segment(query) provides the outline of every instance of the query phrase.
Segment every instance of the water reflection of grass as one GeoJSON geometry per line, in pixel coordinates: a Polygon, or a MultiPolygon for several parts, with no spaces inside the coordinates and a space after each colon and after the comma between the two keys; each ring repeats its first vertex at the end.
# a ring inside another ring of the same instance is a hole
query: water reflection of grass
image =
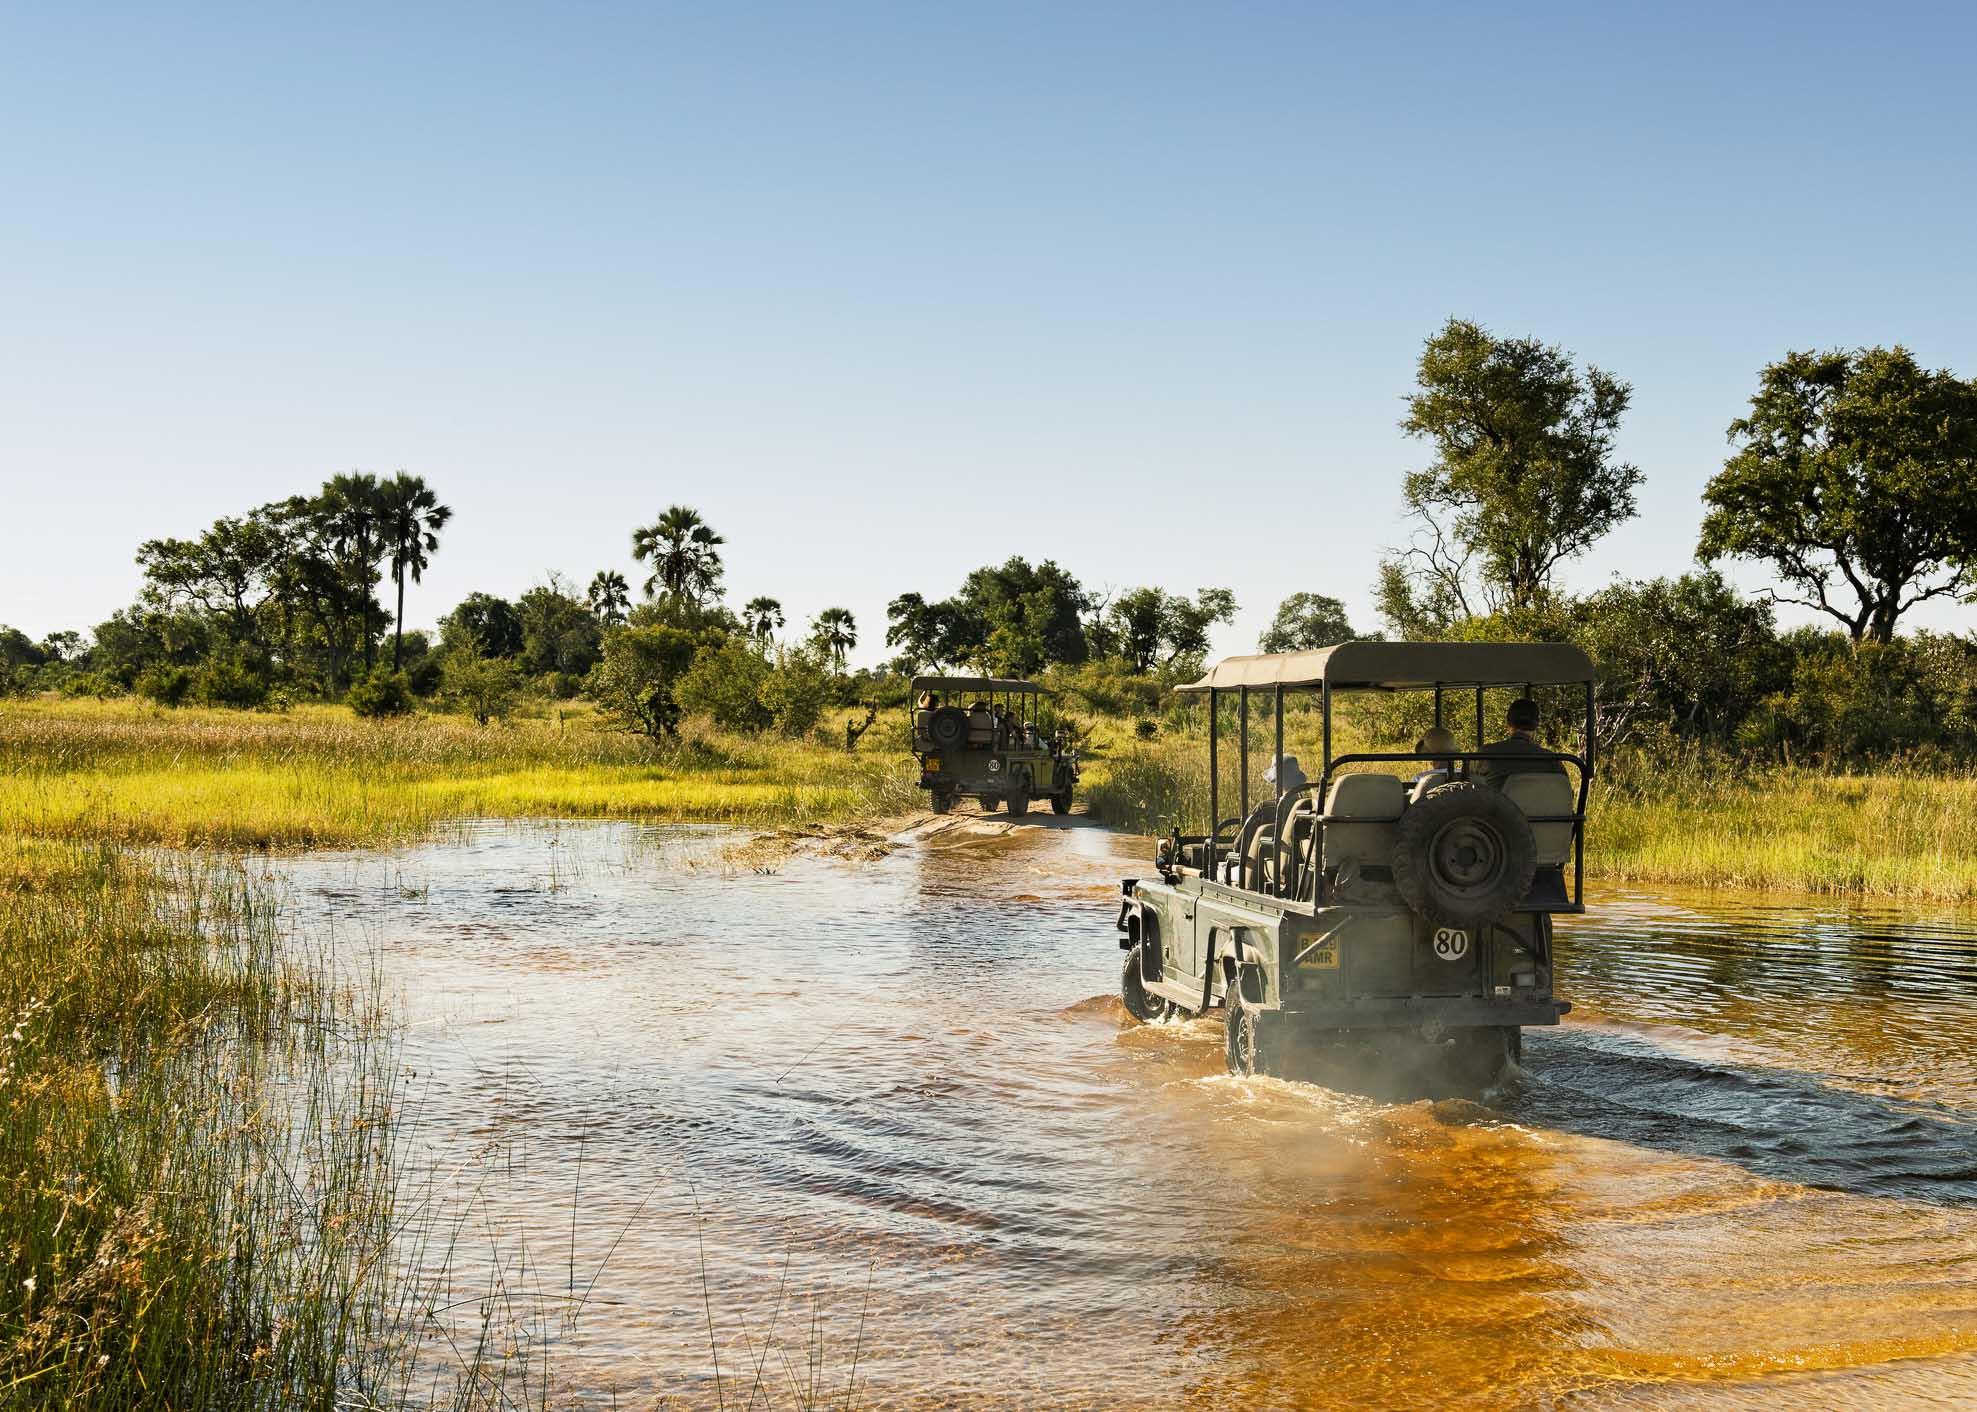
{"type": "Polygon", "coordinates": [[[417,835],[442,819],[465,817],[586,817],[776,823],[898,812],[920,802],[901,756],[871,747],[854,754],[818,742],[696,734],[663,744],[600,729],[584,714],[481,728],[446,716],[368,723],[334,707],[305,707],[280,715],[190,710],[164,713],[127,702],[26,703],[0,709],[0,811],[23,833],[44,838],[241,847],[371,844],[417,835]]]}
{"type": "MultiPolygon", "coordinates": [[[[1589,809],[1588,876],[1608,882],[1648,882],[1830,894],[1861,894],[1955,902],[1977,901],[1977,775],[1891,771],[1869,774],[1828,774],[1816,770],[1762,767],[1736,773],[1724,768],[1659,769],[1635,764],[1607,768],[1597,776],[1589,809]]],[[[1164,832],[1179,816],[1185,829],[1199,829],[1207,782],[1203,744],[1195,739],[1175,738],[1123,745],[1086,775],[1092,813],[1109,822],[1140,832],[1164,832]]],[[[1234,800],[1234,766],[1225,762],[1223,789],[1234,800]]]]}

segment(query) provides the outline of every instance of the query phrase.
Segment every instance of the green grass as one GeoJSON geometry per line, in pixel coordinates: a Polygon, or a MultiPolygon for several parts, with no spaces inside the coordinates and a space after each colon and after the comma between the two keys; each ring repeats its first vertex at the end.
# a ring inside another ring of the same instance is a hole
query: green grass
{"type": "Polygon", "coordinates": [[[34,702],[0,705],[0,813],[16,831],[35,838],[234,848],[371,845],[417,836],[442,820],[467,817],[541,817],[784,823],[881,815],[918,807],[919,795],[903,755],[882,745],[876,730],[855,754],[813,739],[748,738],[696,731],[666,744],[599,728],[586,711],[479,727],[455,717],[422,716],[386,721],[360,721],[341,707],[311,706],[276,715],[198,710],[165,711],[130,702],[34,702]]]}
{"type": "Polygon", "coordinates": [[[283,946],[268,898],[240,869],[213,860],[147,868],[114,847],[13,839],[0,841],[0,1405],[66,1408],[324,1407],[391,1377],[392,1289],[380,1261],[393,1219],[389,1124],[393,1067],[388,1037],[371,1009],[283,946]]]}
{"type": "MultiPolygon", "coordinates": [[[[1690,766],[1658,769],[1636,762],[1618,762],[1597,774],[1589,806],[1587,874],[1594,881],[1886,897],[1954,903],[1977,902],[1977,773],[1887,771],[1851,774],[1773,767],[1690,766]]],[[[1154,742],[1116,744],[1085,775],[1092,813],[1120,827],[1140,832],[1165,832],[1178,820],[1185,833],[1202,830],[1208,774],[1203,740],[1177,733],[1154,742]]],[[[1225,815],[1235,814],[1235,767],[1225,756],[1221,773],[1225,815]]],[[[1306,745],[1302,758],[1315,761],[1318,752],[1306,745]]]]}

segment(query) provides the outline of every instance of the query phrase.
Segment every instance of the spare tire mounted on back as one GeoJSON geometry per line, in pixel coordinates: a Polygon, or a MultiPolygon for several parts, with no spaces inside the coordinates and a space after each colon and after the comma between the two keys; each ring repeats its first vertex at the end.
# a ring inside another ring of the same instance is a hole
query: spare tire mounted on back
{"type": "Polygon", "coordinates": [[[1410,908],[1439,925],[1469,929],[1488,925],[1508,915],[1529,892],[1535,868],[1535,841],[1532,828],[1519,807],[1498,790],[1469,780],[1443,784],[1406,809],[1398,826],[1393,866],[1395,885],[1410,908]]]}
{"type": "Polygon", "coordinates": [[[949,705],[935,711],[927,727],[928,738],[938,747],[950,750],[959,748],[965,739],[968,727],[968,715],[958,707],[949,705]]]}

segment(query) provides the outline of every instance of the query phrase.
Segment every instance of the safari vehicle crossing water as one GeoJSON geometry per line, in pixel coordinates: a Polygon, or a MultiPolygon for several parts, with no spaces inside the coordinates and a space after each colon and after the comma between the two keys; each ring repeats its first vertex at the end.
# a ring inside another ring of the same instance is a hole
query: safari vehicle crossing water
{"type": "Polygon", "coordinates": [[[1581,650],[1565,644],[1349,642],[1321,650],[1230,658],[1181,691],[1204,694],[1209,702],[1209,833],[1160,840],[1157,881],[1127,879],[1117,922],[1125,955],[1121,997],[1140,1021],[1224,1009],[1227,1064],[1233,1073],[1292,1072],[1377,1094],[1469,1092],[1485,1087],[1521,1056],[1521,1026],[1554,1024],[1571,1007],[1553,996],[1553,915],[1583,911],[1584,820],[1591,761],[1594,668],[1581,650]],[[1413,751],[1333,754],[1334,705],[1343,692],[1433,692],[1436,733],[1413,751]],[[1524,729],[1487,746],[1486,694],[1520,693],[1509,714],[1534,724],[1537,688],[1559,688],[1584,707],[1584,754],[1545,752],[1524,729]],[[1301,692],[1317,695],[1322,726],[1320,772],[1307,781],[1283,746],[1284,703],[1301,692]],[[1251,704],[1267,694],[1274,724],[1270,795],[1251,808],[1249,781],[1251,704]],[[1218,717],[1234,698],[1241,782],[1236,815],[1222,818],[1218,717]],[[1475,745],[1461,750],[1449,729],[1473,695],[1475,745]]]}
{"type": "Polygon", "coordinates": [[[1039,710],[1048,690],[1027,680],[978,677],[917,677],[911,686],[915,707],[911,748],[921,767],[921,787],[929,790],[933,811],[946,813],[960,795],[972,796],[990,812],[1005,802],[1011,815],[1024,815],[1033,800],[1048,798],[1057,814],[1069,813],[1079,772],[1076,751],[1058,730],[1045,731],[1039,710]]]}

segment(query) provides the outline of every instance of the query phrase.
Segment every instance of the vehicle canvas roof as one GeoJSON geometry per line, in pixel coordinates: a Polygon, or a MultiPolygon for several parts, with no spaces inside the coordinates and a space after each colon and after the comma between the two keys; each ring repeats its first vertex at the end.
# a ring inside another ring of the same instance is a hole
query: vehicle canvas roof
{"type": "Polygon", "coordinates": [[[915,677],[910,690],[915,693],[925,690],[973,692],[1024,692],[1040,694],[1050,694],[1046,688],[1028,680],[979,677],[915,677]]]}
{"type": "Polygon", "coordinates": [[[1349,641],[1325,648],[1298,652],[1239,656],[1223,659],[1196,682],[1175,688],[1180,692],[1203,692],[1214,689],[1333,686],[1342,688],[1417,689],[1439,686],[1500,686],[1549,685],[1591,682],[1597,675],[1584,651],[1570,644],[1525,642],[1415,642],[1349,641]]]}

